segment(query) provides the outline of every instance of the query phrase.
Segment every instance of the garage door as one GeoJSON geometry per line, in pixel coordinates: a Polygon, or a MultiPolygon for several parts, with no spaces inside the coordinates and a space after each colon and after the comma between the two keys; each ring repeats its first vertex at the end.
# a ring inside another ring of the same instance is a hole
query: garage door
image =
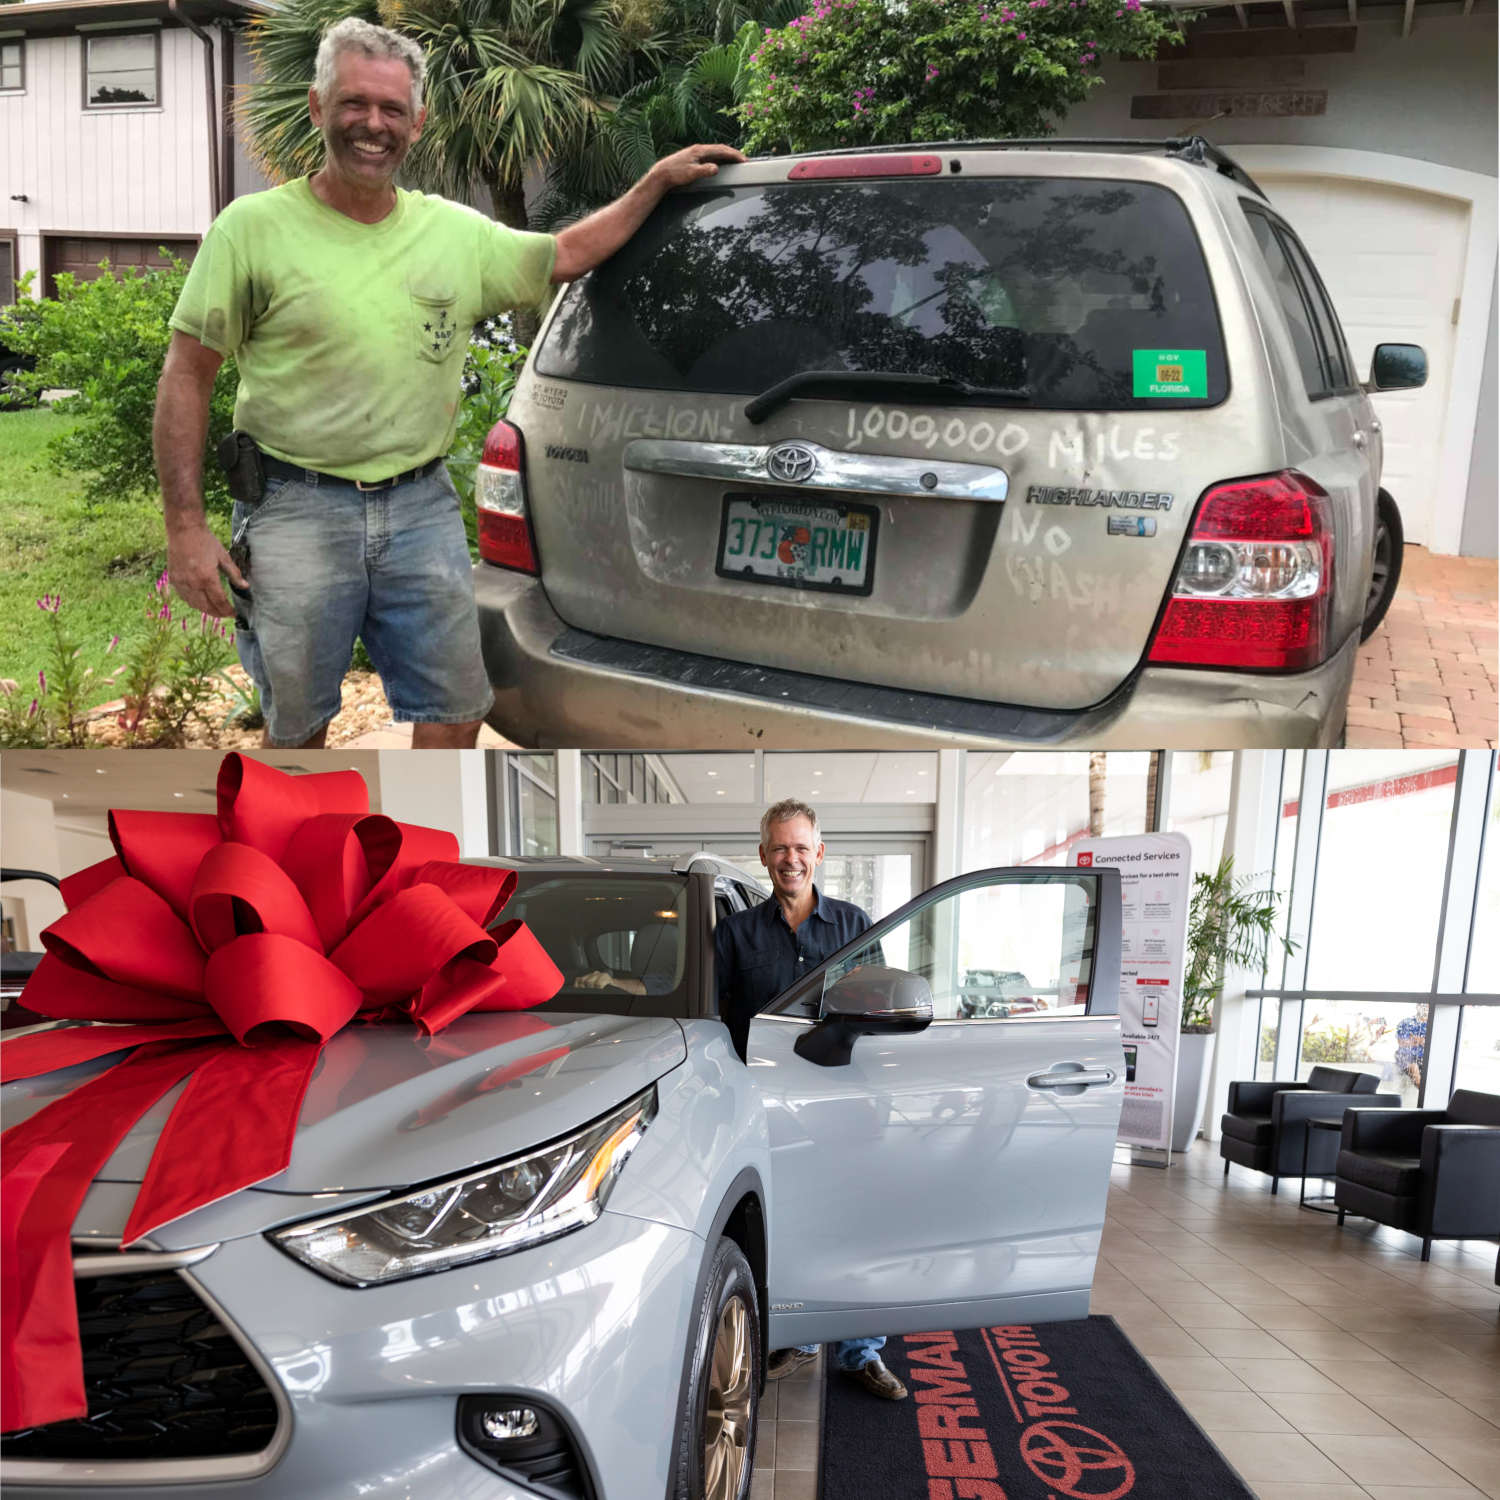
{"type": "Polygon", "coordinates": [[[100,273],[100,261],[107,261],[116,269],[127,267],[166,267],[169,262],[162,248],[183,261],[191,261],[198,247],[197,239],[82,236],[46,236],[44,248],[47,295],[55,295],[57,273],[68,272],[83,281],[94,280],[100,273]]]}
{"type": "Polygon", "coordinates": [[[1439,504],[1462,506],[1463,496],[1438,497],[1436,491],[1469,222],[1469,206],[1465,202],[1403,187],[1335,177],[1256,172],[1257,181],[1306,243],[1332,296],[1361,377],[1367,377],[1374,347],[1378,342],[1408,342],[1423,345],[1429,360],[1429,382],[1422,390],[1377,395],[1372,399],[1385,429],[1384,485],[1398,501],[1408,541],[1430,544],[1439,504]]]}

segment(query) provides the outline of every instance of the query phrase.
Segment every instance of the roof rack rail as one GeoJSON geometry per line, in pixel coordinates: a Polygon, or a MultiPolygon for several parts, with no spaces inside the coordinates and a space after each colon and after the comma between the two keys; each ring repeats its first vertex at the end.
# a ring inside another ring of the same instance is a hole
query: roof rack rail
{"type": "Polygon", "coordinates": [[[1159,151],[1168,156],[1213,169],[1263,197],[1267,196],[1250,175],[1226,153],[1199,134],[1185,137],[1157,138],[1049,137],[943,141],[835,148],[798,154],[811,157],[874,154],[898,152],[950,150],[1055,149],[1116,150],[1124,152],[1159,151]]]}

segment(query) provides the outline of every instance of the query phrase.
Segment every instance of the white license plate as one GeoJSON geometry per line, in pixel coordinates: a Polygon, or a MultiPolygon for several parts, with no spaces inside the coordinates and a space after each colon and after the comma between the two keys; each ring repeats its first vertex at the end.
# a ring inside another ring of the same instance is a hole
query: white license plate
{"type": "Polygon", "coordinates": [[[716,571],[725,578],[823,591],[868,595],[873,587],[873,553],[879,512],[874,507],[767,495],[731,494],[725,496],[716,571]]]}

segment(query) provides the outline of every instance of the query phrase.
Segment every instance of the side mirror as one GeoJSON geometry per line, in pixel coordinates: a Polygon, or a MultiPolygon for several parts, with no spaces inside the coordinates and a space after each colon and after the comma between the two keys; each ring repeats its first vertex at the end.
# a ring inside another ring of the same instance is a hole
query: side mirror
{"type": "Polygon", "coordinates": [[[1420,388],[1426,384],[1428,372],[1426,354],[1421,346],[1409,344],[1383,343],[1376,346],[1372,360],[1370,380],[1366,389],[1376,391],[1420,388]]]}
{"type": "Polygon", "coordinates": [[[793,1050],[807,1060],[821,1066],[842,1066],[849,1063],[855,1038],[861,1034],[910,1032],[924,1029],[934,1019],[931,986],[920,976],[904,970],[870,964],[845,973],[831,984],[823,996],[820,1020],[797,1039],[793,1050]]]}

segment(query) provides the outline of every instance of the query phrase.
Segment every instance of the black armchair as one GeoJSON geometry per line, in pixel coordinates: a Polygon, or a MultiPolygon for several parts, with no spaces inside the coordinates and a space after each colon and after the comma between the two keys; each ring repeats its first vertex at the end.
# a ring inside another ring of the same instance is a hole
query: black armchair
{"type": "Polygon", "coordinates": [[[1309,1141],[1306,1119],[1338,1116],[1350,1109],[1391,1108],[1400,1106],[1400,1095],[1375,1093],[1379,1081],[1375,1075],[1319,1066],[1312,1069],[1305,1084],[1280,1080],[1230,1082],[1228,1112],[1221,1117],[1220,1155],[1224,1160],[1226,1178],[1231,1162],[1271,1175],[1274,1196],[1281,1176],[1302,1177],[1306,1145],[1306,1174],[1312,1176],[1332,1176],[1340,1142],[1332,1132],[1314,1132],[1309,1141]]]}
{"type": "Polygon", "coordinates": [[[1500,1235],[1500,1096],[1461,1089],[1453,1094],[1446,1110],[1374,1110],[1344,1117],[1336,1168],[1335,1196],[1341,1225],[1348,1211],[1423,1236],[1422,1260],[1429,1260],[1433,1238],[1485,1238],[1500,1235]]]}

